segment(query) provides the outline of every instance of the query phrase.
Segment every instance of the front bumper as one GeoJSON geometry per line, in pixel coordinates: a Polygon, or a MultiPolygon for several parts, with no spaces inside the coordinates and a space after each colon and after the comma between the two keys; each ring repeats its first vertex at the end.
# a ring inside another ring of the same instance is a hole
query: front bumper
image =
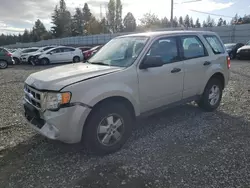
{"type": "Polygon", "coordinates": [[[90,113],[91,109],[85,106],[75,105],[66,108],[62,108],[57,111],[50,111],[46,110],[44,113],[39,111],[26,101],[24,101],[25,116],[28,123],[32,128],[44,136],[50,139],[57,140],[67,143],[77,143],[81,141],[83,127],[87,118],[88,114],[90,113]]]}

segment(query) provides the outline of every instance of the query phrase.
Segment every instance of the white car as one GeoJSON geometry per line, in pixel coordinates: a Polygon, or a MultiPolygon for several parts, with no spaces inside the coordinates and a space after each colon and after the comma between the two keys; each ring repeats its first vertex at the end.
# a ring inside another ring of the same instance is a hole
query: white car
{"type": "MultiPolygon", "coordinates": [[[[206,111],[214,111],[219,107],[223,92],[228,82],[230,73],[230,58],[219,36],[215,32],[189,31],[169,31],[163,32],[141,33],[114,38],[105,45],[85,63],[76,63],[44,70],[30,75],[25,82],[24,91],[25,95],[24,102],[25,116],[31,126],[41,134],[51,139],[58,140],[68,143],[74,143],[81,142],[89,150],[102,155],[116,151],[123,146],[131,134],[136,118],[158,112],[170,106],[196,101],[199,106],[206,111]]],[[[53,54],[60,49],[55,49],[53,54]]],[[[42,58],[47,58],[48,53],[42,58]]]]}
{"type": "Polygon", "coordinates": [[[55,46],[45,46],[47,47],[36,48],[32,48],[22,51],[22,53],[21,58],[20,58],[22,62],[25,62],[32,63],[32,59],[35,55],[40,54],[43,52],[53,48],[55,48],[55,46]]]}
{"type": "Polygon", "coordinates": [[[39,55],[35,56],[36,62],[39,62],[39,64],[46,65],[55,63],[74,62],[78,62],[83,61],[83,55],[82,51],[78,48],[68,47],[55,47],[57,48],[50,49],[39,55]]]}

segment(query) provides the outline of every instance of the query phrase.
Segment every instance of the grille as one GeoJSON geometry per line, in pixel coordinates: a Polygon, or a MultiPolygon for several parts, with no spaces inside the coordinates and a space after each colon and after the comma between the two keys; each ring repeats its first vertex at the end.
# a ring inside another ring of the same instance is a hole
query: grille
{"type": "Polygon", "coordinates": [[[39,110],[43,107],[42,106],[43,93],[25,84],[24,88],[25,96],[25,100],[39,110]]]}

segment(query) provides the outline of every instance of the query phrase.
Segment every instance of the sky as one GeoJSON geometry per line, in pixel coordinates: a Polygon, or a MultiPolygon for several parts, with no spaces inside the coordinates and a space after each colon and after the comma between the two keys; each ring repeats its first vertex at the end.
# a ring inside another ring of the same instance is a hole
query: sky
{"type": "MultiPolygon", "coordinates": [[[[31,29],[36,19],[40,19],[48,29],[51,27],[51,15],[55,7],[59,0],[0,0],[0,33],[11,34],[17,34],[24,31],[24,28],[31,29]]],[[[217,14],[227,16],[223,18],[229,21],[236,14],[241,15],[250,14],[250,0],[201,0],[197,2],[187,3],[182,3],[191,0],[174,0],[174,16],[184,16],[188,14],[193,17],[193,19],[199,18],[201,22],[206,19],[207,15],[196,11],[206,12],[210,13],[212,18],[216,20],[220,17],[214,16],[212,14],[217,14]]],[[[144,14],[149,12],[156,14],[160,18],[166,17],[170,19],[170,8],[171,0],[122,0],[123,8],[123,17],[129,12],[132,12],[136,18],[138,24],[140,18],[142,18],[144,14]]],[[[73,13],[76,7],[83,7],[84,3],[87,2],[94,16],[100,17],[100,7],[102,7],[102,14],[105,15],[108,0],[65,0],[69,10],[73,13]]]]}

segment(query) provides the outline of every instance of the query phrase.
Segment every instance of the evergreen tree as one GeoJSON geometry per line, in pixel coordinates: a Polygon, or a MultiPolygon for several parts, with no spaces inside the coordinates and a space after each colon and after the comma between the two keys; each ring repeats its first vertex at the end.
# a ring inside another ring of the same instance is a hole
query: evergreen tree
{"type": "Polygon", "coordinates": [[[72,20],[72,35],[75,36],[79,35],[83,35],[84,27],[83,16],[82,12],[80,8],[76,8],[76,10],[72,20]]]}
{"type": "Polygon", "coordinates": [[[193,20],[191,16],[190,21],[190,27],[193,28],[194,26],[193,20]]]}
{"type": "Polygon", "coordinates": [[[85,33],[89,34],[91,32],[87,29],[89,28],[89,24],[92,18],[92,14],[89,8],[87,3],[85,3],[82,11],[83,19],[83,21],[85,33]]]}
{"type": "Polygon", "coordinates": [[[195,24],[196,29],[197,28],[200,28],[201,26],[199,19],[198,17],[195,24]]]}
{"type": "Polygon", "coordinates": [[[123,30],[122,19],[122,7],[121,0],[116,0],[116,4],[115,17],[115,26],[116,32],[121,32],[123,30]]]}
{"type": "Polygon", "coordinates": [[[124,27],[124,31],[128,32],[132,32],[136,30],[136,20],[131,12],[128,12],[123,21],[124,27]]]}
{"type": "Polygon", "coordinates": [[[184,23],[185,27],[190,27],[190,20],[189,15],[186,15],[185,20],[184,18],[184,23]]]}
{"type": "Polygon", "coordinates": [[[222,26],[223,24],[223,19],[221,18],[219,18],[217,25],[218,26],[222,26]]]}
{"type": "Polygon", "coordinates": [[[179,24],[180,26],[184,25],[183,19],[181,15],[179,18],[179,24]]]}
{"type": "Polygon", "coordinates": [[[108,9],[107,16],[108,24],[111,32],[112,31],[114,34],[116,29],[115,27],[116,23],[115,25],[116,15],[116,9],[115,2],[114,0],[110,0],[108,4],[108,9]]]}

